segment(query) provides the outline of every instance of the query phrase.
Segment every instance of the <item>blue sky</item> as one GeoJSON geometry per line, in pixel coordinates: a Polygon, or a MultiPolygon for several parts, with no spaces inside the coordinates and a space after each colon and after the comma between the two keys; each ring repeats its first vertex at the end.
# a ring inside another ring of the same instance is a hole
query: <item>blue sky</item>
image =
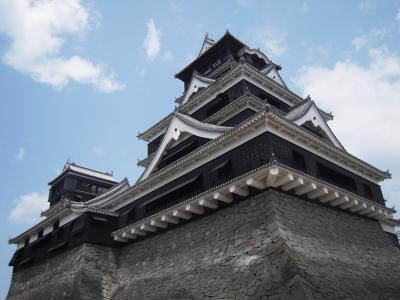
{"type": "Polygon", "coordinates": [[[216,40],[228,29],[237,37],[252,47],[258,47],[268,56],[283,67],[281,74],[289,87],[301,96],[309,94],[323,109],[334,112],[335,120],[330,124],[348,151],[384,170],[389,168],[394,178],[382,184],[389,206],[397,205],[400,194],[400,142],[397,119],[400,108],[400,1],[155,1],[140,5],[133,1],[57,1],[0,0],[0,179],[2,183],[0,191],[0,296],[6,295],[12,270],[7,265],[15,248],[6,244],[9,237],[20,233],[38,220],[37,214],[46,207],[47,182],[57,175],[68,158],[82,165],[102,170],[113,170],[117,179],[128,177],[132,183],[142,171],[135,162],[146,155],[145,143],[137,140],[135,136],[174,109],[174,98],[181,95],[183,86],[173,75],[197,55],[206,31],[216,40]]]}

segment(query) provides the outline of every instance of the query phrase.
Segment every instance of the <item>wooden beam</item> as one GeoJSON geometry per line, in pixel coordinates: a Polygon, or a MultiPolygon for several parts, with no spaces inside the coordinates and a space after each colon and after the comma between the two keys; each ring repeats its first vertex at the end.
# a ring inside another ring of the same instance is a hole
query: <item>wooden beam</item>
{"type": "Polygon", "coordinates": [[[367,216],[370,217],[375,217],[379,215],[382,215],[383,213],[382,209],[375,209],[375,210],[368,213],[367,216]]]}
{"type": "Polygon", "coordinates": [[[157,228],[148,224],[142,224],[140,227],[140,229],[145,231],[154,232],[158,229],[157,228]]]}
{"type": "Polygon", "coordinates": [[[115,241],[122,242],[126,243],[127,241],[127,240],[123,238],[118,235],[114,235],[114,237],[113,237],[115,241]]]}
{"type": "Polygon", "coordinates": [[[273,186],[275,187],[279,187],[288,183],[294,180],[294,176],[292,174],[288,173],[288,174],[282,176],[276,180],[273,186]]]}
{"type": "Polygon", "coordinates": [[[382,214],[375,216],[375,219],[382,220],[380,221],[385,220],[389,217],[389,214],[386,212],[388,211],[382,210],[382,214]]]}
{"type": "Polygon", "coordinates": [[[266,184],[262,181],[258,179],[250,178],[246,180],[246,184],[249,186],[251,186],[260,190],[262,190],[266,188],[266,184]]]}
{"type": "Polygon", "coordinates": [[[345,209],[350,208],[354,206],[356,206],[360,203],[355,199],[353,199],[348,202],[340,206],[340,208],[345,209]]]}
{"type": "Polygon", "coordinates": [[[306,193],[308,193],[317,189],[317,187],[315,183],[309,183],[303,186],[295,188],[295,193],[298,195],[302,195],[306,193]]]}
{"type": "Polygon", "coordinates": [[[366,205],[367,206],[363,209],[357,212],[362,215],[366,215],[367,214],[375,211],[375,207],[371,206],[373,205],[368,206],[366,205]]]}
{"type": "Polygon", "coordinates": [[[279,173],[279,169],[277,168],[271,168],[268,173],[267,182],[266,180],[267,187],[273,186],[277,178],[279,173]]]}
{"type": "Polygon", "coordinates": [[[146,235],[146,232],[142,230],[141,230],[138,228],[133,228],[132,230],[131,228],[131,233],[136,235],[140,235],[142,236],[146,235]]]}
{"type": "Polygon", "coordinates": [[[321,187],[323,188],[320,188],[314,191],[308,193],[308,197],[311,199],[315,199],[320,197],[325,196],[329,194],[329,190],[325,187],[321,187]]]}
{"type": "Polygon", "coordinates": [[[304,184],[304,180],[301,178],[297,178],[293,180],[293,181],[286,184],[282,186],[282,190],[287,191],[291,190],[299,186],[302,186],[304,184]]]}
{"type": "Polygon", "coordinates": [[[123,232],[122,235],[123,238],[132,239],[136,239],[137,237],[137,236],[128,232],[123,232]]]}
{"type": "Polygon", "coordinates": [[[353,212],[358,212],[363,210],[367,208],[367,204],[366,204],[362,202],[363,203],[360,203],[356,206],[350,208],[350,211],[353,212]]]}
{"type": "Polygon", "coordinates": [[[179,218],[172,216],[168,215],[164,215],[161,217],[161,221],[166,222],[173,224],[178,224],[179,222],[179,218]]]}
{"type": "Polygon", "coordinates": [[[185,211],[201,215],[202,213],[203,215],[205,211],[204,207],[200,206],[188,205],[185,206],[185,211]]]}
{"type": "Polygon", "coordinates": [[[161,228],[167,228],[168,226],[168,224],[167,223],[160,220],[152,220],[150,223],[151,226],[153,226],[161,228]]]}
{"type": "Polygon", "coordinates": [[[387,211],[383,211],[382,218],[383,216],[383,220],[392,219],[393,219],[393,213],[388,213],[387,211]]]}
{"type": "Polygon", "coordinates": [[[330,202],[331,205],[333,206],[337,206],[350,201],[348,197],[349,196],[344,195],[339,198],[335,200],[330,202]]]}
{"type": "Polygon", "coordinates": [[[192,216],[190,212],[183,211],[179,210],[174,210],[173,212],[173,216],[176,217],[187,220],[191,219],[192,216]]]}
{"type": "Polygon", "coordinates": [[[213,199],[221,201],[226,203],[230,203],[234,200],[233,199],[231,194],[223,194],[220,192],[215,192],[213,195],[213,199]]]}
{"type": "Polygon", "coordinates": [[[218,207],[218,201],[214,200],[210,200],[200,199],[199,201],[199,205],[213,209],[219,208],[218,207]]]}
{"type": "Polygon", "coordinates": [[[236,185],[234,185],[229,187],[229,192],[232,193],[237,194],[237,195],[245,197],[246,196],[249,194],[249,190],[248,190],[247,186],[240,187],[236,185]]]}
{"type": "Polygon", "coordinates": [[[339,193],[337,192],[330,192],[330,193],[324,196],[323,196],[318,200],[323,203],[338,199],[339,197],[339,193]]]}

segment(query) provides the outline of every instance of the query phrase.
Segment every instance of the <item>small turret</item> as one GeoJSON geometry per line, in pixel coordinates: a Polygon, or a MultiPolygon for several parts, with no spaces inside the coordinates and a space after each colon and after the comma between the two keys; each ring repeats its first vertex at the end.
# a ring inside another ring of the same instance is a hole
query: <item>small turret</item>
{"type": "Polygon", "coordinates": [[[50,188],[49,197],[50,207],[59,202],[63,198],[78,202],[85,202],[96,197],[98,195],[102,194],[117,183],[112,174],[106,172],[102,172],[77,165],[73,162],[67,161],[60,175],[50,182],[49,183],[50,188]]]}

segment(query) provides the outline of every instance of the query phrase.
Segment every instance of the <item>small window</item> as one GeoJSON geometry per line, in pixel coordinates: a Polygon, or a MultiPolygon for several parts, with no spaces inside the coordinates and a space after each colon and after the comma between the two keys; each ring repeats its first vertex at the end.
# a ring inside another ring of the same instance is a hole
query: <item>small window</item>
{"type": "Polygon", "coordinates": [[[298,152],[296,151],[292,151],[293,161],[295,167],[302,170],[306,170],[306,166],[304,156],[298,152]]]}
{"type": "Polygon", "coordinates": [[[370,186],[366,184],[363,184],[364,196],[367,198],[371,199],[373,198],[373,194],[370,186]]]}
{"type": "Polygon", "coordinates": [[[357,190],[355,182],[353,178],[345,175],[340,172],[333,169],[323,164],[319,163],[317,163],[317,167],[318,177],[329,182],[342,187],[348,190],[356,192],[357,190]]]}
{"type": "Polygon", "coordinates": [[[59,220],[57,220],[53,225],[53,230],[57,230],[60,226],[59,220]]]}
{"type": "Polygon", "coordinates": [[[42,238],[43,236],[43,229],[41,229],[38,233],[38,239],[42,238]]]}
{"type": "Polygon", "coordinates": [[[219,94],[213,101],[214,104],[210,107],[208,108],[206,112],[206,116],[208,117],[212,115],[223,108],[224,107],[229,104],[229,96],[225,94],[219,94]]]}
{"type": "Polygon", "coordinates": [[[105,187],[103,187],[99,186],[98,189],[98,193],[99,195],[105,193],[108,189],[105,187]]]}
{"type": "Polygon", "coordinates": [[[216,172],[219,180],[224,179],[225,179],[232,175],[232,163],[230,159],[229,159],[218,165],[211,170],[211,172],[216,172]]]}

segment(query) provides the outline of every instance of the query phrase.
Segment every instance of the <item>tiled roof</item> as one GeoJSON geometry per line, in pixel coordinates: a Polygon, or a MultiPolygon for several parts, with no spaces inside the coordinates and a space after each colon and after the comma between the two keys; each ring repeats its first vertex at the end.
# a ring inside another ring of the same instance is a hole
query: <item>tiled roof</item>
{"type": "Polygon", "coordinates": [[[111,181],[117,182],[116,181],[112,174],[107,172],[103,172],[92,169],[77,165],[78,164],[72,163],[67,163],[64,167],[64,171],[68,169],[69,169],[78,173],[106,180],[111,181]]]}

